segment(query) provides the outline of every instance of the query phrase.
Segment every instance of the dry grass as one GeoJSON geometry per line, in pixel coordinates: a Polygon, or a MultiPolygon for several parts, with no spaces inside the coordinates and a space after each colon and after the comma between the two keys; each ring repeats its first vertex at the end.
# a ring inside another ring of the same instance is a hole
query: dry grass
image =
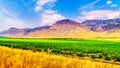
{"type": "Polygon", "coordinates": [[[14,49],[0,46],[0,68],[120,68],[120,65],[111,64],[107,63],[100,62],[96,62],[89,60],[83,60],[75,58],[70,58],[61,56],[53,55],[49,55],[45,53],[34,52],[26,50],[14,49]]]}

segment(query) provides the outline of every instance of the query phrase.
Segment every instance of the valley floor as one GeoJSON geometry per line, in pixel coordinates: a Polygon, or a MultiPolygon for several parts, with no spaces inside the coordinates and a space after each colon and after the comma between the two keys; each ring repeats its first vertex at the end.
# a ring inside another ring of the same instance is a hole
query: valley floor
{"type": "Polygon", "coordinates": [[[29,50],[26,50],[14,49],[2,46],[0,46],[0,68],[120,68],[120,65],[113,64],[101,62],[97,62],[89,60],[85,60],[74,58],[67,57],[55,55],[49,55],[45,53],[39,52],[33,52],[29,50]]]}

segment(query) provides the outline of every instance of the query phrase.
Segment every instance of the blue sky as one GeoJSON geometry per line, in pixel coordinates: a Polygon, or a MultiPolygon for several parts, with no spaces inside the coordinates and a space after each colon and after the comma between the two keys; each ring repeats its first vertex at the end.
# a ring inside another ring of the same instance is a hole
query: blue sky
{"type": "Polygon", "coordinates": [[[26,28],[24,27],[28,28],[39,27],[37,26],[51,25],[57,21],[63,19],[70,19],[75,20],[79,22],[86,21],[84,20],[99,19],[107,19],[120,18],[120,0],[0,0],[0,26],[3,28],[0,28],[0,30],[2,30],[7,29],[11,27],[26,28]]]}

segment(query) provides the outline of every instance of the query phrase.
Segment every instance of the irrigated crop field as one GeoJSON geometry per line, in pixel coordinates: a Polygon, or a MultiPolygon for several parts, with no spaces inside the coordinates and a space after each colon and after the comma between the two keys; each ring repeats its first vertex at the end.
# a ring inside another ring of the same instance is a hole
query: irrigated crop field
{"type": "Polygon", "coordinates": [[[0,45],[5,46],[11,47],[13,48],[17,48],[29,50],[36,51],[45,52],[57,54],[68,55],[75,55],[81,57],[90,57],[94,59],[98,58],[99,59],[103,59],[109,61],[109,60],[113,61],[117,62],[116,61],[120,62],[120,42],[118,41],[115,42],[111,41],[107,41],[103,40],[105,41],[97,40],[74,40],[66,39],[68,40],[62,39],[21,39],[15,38],[17,39],[13,38],[15,39],[11,38],[1,38],[0,41],[0,45]]]}
{"type": "Polygon", "coordinates": [[[120,65],[112,64],[111,63],[97,62],[89,60],[80,59],[67,57],[55,55],[51,55],[41,52],[33,52],[30,50],[23,50],[10,48],[6,47],[0,46],[0,68],[120,68],[120,65]]]}

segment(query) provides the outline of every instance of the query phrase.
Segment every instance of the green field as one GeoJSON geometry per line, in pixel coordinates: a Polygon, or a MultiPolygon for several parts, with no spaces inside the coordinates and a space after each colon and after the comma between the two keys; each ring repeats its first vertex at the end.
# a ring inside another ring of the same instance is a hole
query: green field
{"type": "Polygon", "coordinates": [[[79,40],[63,39],[21,39],[15,38],[17,39],[13,38],[0,38],[0,45],[2,46],[6,46],[14,48],[26,49],[29,50],[38,51],[42,52],[40,51],[45,51],[51,53],[59,54],[68,55],[76,55],[82,57],[90,57],[94,59],[96,58],[108,60],[120,61],[120,43],[119,41],[113,42],[115,41],[95,40],[79,40]]]}

